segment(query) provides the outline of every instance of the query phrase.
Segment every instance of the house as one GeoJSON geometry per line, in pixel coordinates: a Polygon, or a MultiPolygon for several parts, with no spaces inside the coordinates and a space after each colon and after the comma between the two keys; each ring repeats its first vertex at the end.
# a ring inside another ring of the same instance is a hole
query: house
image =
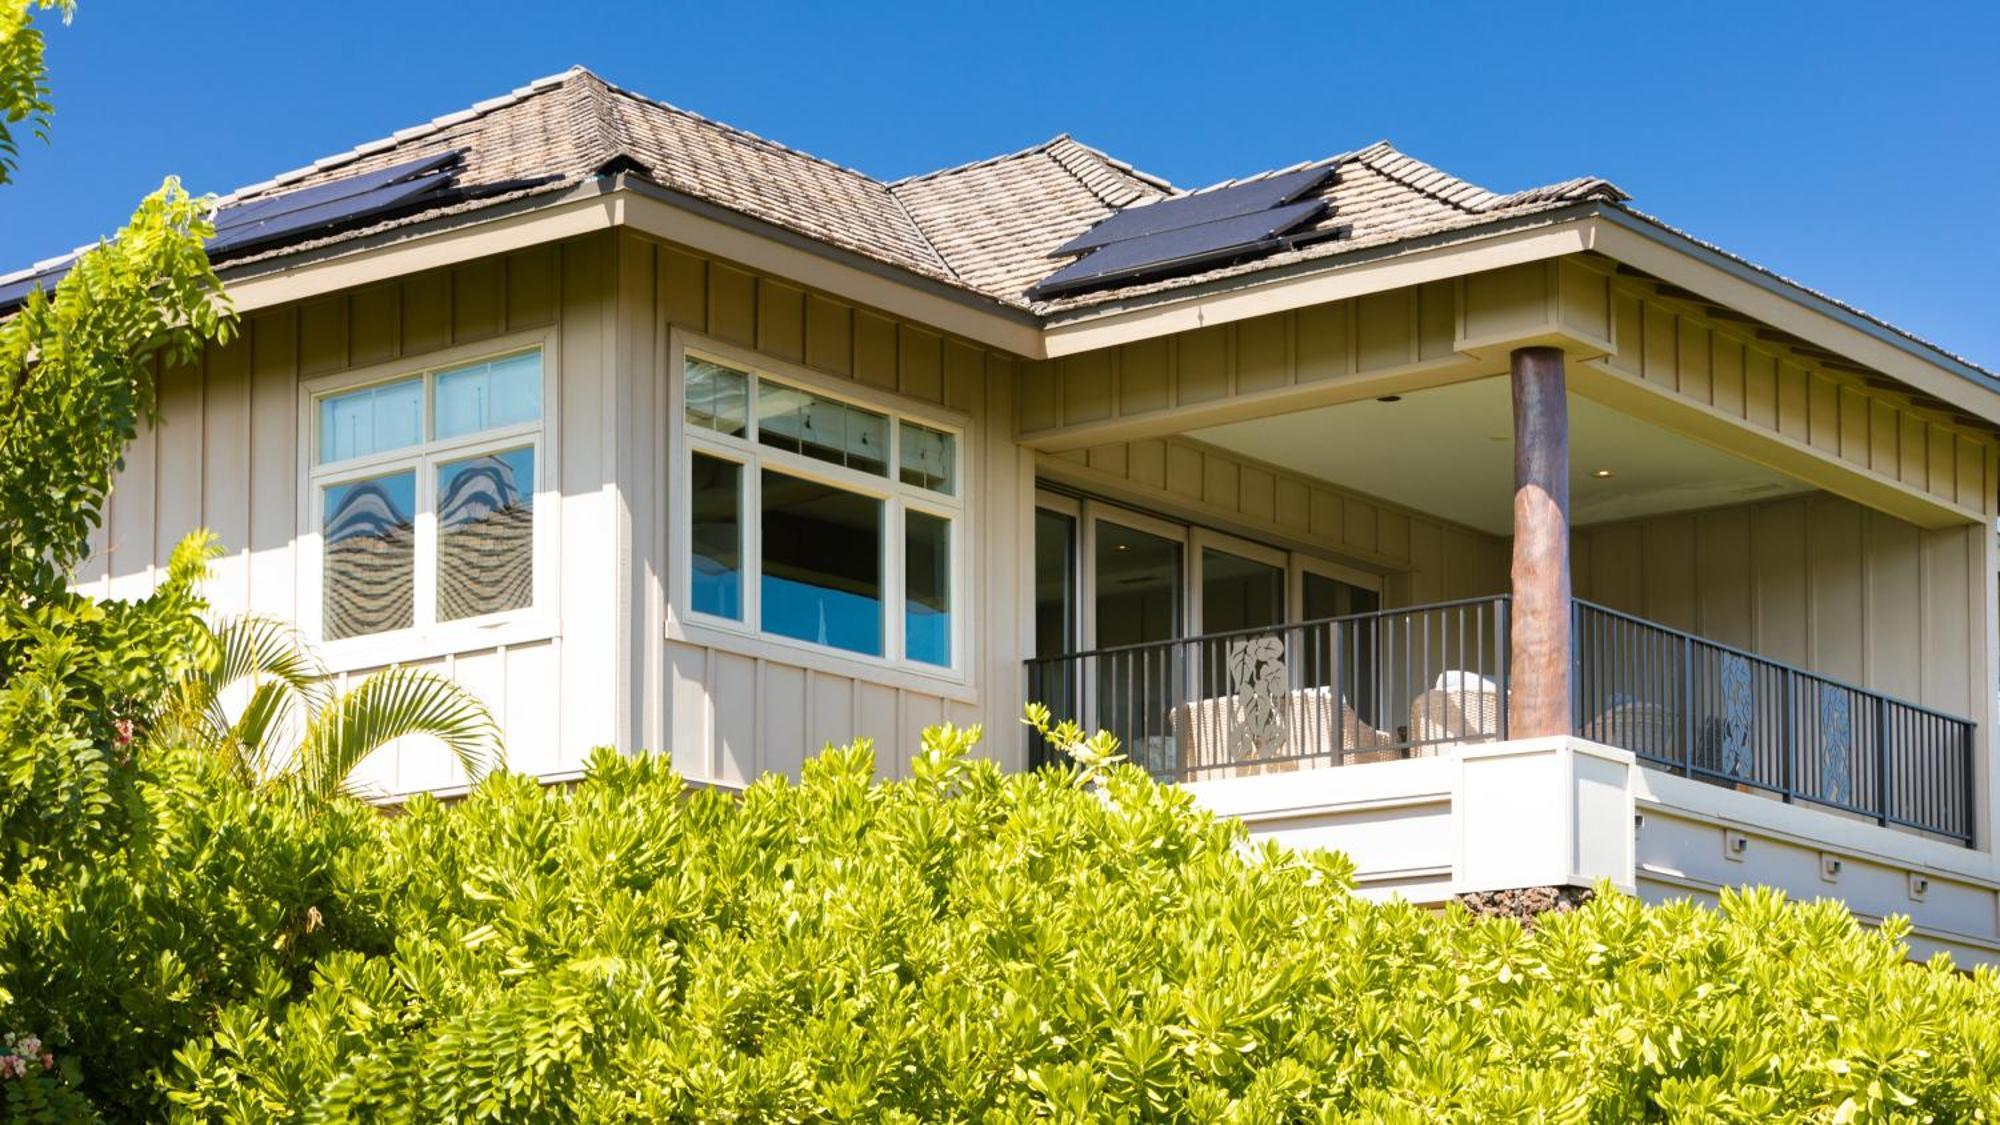
{"type": "MultiPolygon", "coordinates": [[[[874,737],[893,773],[927,723],[985,723],[988,753],[1016,768],[1040,757],[1015,722],[1028,698],[1118,734],[1134,759],[1268,836],[1350,851],[1366,892],[1430,902],[1610,882],[1647,897],[1704,896],[1743,881],[1844,898],[1860,916],[1912,915],[1916,949],[2000,961],[1994,739],[2000,376],[1647,216],[1597,178],[1504,194],[1474,186],[1382,144],[1190,192],[1071,139],[887,183],[571,71],[232,194],[211,248],[244,319],[241,338],[162,378],[163,423],[133,446],[83,586],[106,597],[144,593],[183,533],[206,524],[228,545],[211,590],[216,608],[296,619],[344,679],[396,662],[435,666],[485,697],[505,725],[512,767],[554,780],[575,777],[589,747],[668,748],[690,779],[732,787],[855,734],[874,737]]],[[[368,762],[368,780],[400,794],[462,784],[442,752],[405,745],[368,762]]],[[[0,280],[0,304],[59,274],[60,261],[0,280]]]]}

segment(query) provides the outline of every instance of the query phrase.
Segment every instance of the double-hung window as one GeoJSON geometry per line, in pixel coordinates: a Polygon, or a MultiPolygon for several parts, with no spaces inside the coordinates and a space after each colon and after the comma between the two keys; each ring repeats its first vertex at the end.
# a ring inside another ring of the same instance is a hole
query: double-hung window
{"type": "Polygon", "coordinates": [[[952,426],[823,393],[807,384],[691,353],[684,356],[685,526],[677,529],[686,561],[686,610],[697,621],[934,671],[959,666],[958,597],[963,509],[960,435],[952,426]]]}
{"type": "Polygon", "coordinates": [[[319,635],[330,641],[508,614],[533,606],[536,582],[535,500],[542,468],[543,371],[541,351],[534,349],[317,394],[310,406],[312,452],[307,503],[319,538],[319,635]]]}

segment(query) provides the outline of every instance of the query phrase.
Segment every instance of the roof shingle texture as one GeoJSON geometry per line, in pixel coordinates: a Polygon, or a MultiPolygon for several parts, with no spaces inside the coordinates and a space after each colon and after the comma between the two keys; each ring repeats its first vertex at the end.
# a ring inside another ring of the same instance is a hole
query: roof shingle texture
{"type": "MultiPolygon", "coordinates": [[[[474,186],[541,179],[540,192],[580,183],[610,168],[628,168],[658,185],[855,253],[1031,312],[1061,311],[1273,265],[1270,256],[1181,277],[1037,302],[1026,296],[1030,286],[1063,265],[1050,252],[1120,209],[1188,193],[1063,135],[1013,154],[888,183],[694,113],[615,87],[578,68],[232,194],[236,201],[297,189],[456,148],[465,152],[460,184],[474,186]]],[[[1317,163],[1338,166],[1325,192],[1331,210],[1313,229],[1322,241],[1279,258],[1320,257],[1357,247],[1579,199],[1624,197],[1602,180],[1580,180],[1510,196],[1495,195],[1379,144],[1317,163]]],[[[421,221],[432,213],[401,218],[386,226],[421,221]]]]}

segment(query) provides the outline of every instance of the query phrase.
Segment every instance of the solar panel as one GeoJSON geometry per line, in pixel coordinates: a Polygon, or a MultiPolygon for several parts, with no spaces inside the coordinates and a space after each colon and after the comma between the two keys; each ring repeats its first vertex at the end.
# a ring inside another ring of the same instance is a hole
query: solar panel
{"type": "Polygon", "coordinates": [[[32,291],[39,287],[53,290],[58,281],[69,272],[73,264],[73,259],[9,282],[0,283],[0,312],[25,302],[32,291]]]}
{"type": "Polygon", "coordinates": [[[365,193],[433,171],[455,162],[463,155],[464,149],[454,149],[378,170],[276,195],[267,196],[226,206],[219,210],[214,221],[219,234],[233,227],[263,221],[273,216],[365,193]]]}
{"type": "MultiPolygon", "coordinates": [[[[371,217],[427,201],[457,186],[455,166],[465,153],[457,148],[370,172],[284,193],[224,206],[212,218],[217,233],[205,244],[209,255],[217,256],[371,217]]],[[[0,285],[0,315],[19,305],[38,287],[52,289],[73,265],[73,258],[0,285]]],[[[486,185],[489,190],[539,181],[518,181],[513,184],[486,185]]]]}
{"type": "Polygon", "coordinates": [[[1164,201],[1129,208],[1109,216],[1088,231],[1053,252],[1052,257],[1076,253],[1117,242],[1269,210],[1291,202],[1307,192],[1314,190],[1334,175],[1335,167],[1329,165],[1273,176],[1164,201]]]}
{"type": "Polygon", "coordinates": [[[386,185],[365,193],[332,199],[318,205],[277,213],[264,220],[245,224],[234,224],[226,231],[220,230],[207,244],[208,253],[216,255],[381,213],[440,192],[452,186],[453,176],[441,175],[386,185]]]}
{"type": "Polygon", "coordinates": [[[1038,297],[1181,268],[1276,246],[1278,236],[1322,214],[1327,206],[1323,200],[1315,199],[1248,214],[1244,214],[1113,242],[1098,248],[1034,285],[1029,294],[1038,297]]]}

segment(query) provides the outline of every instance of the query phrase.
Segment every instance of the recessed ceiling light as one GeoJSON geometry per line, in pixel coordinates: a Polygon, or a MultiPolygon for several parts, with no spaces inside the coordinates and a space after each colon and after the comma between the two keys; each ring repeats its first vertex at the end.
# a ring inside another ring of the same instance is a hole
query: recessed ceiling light
{"type": "Polygon", "coordinates": [[[1377,397],[1377,401],[1384,403],[1394,403],[1400,401],[1402,396],[1394,394],[1377,397]]]}
{"type": "Polygon", "coordinates": [[[1591,472],[1591,476],[1598,479],[1608,479],[1615,475],[1614,471],[1610,469],[1598,469],[1591,472]]]}

